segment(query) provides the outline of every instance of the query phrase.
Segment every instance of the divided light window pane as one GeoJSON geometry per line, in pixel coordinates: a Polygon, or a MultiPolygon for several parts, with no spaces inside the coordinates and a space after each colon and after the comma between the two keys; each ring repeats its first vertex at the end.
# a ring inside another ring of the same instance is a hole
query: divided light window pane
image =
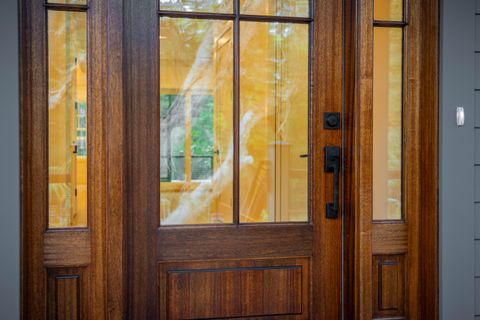
{"type": "Polygon", "coordinates": [[[396,21],[398,22],[403,21],[403,0],[374,0],[374,20],[381,21],[396,21]]]}
{"type": "Polygon", "coordinates": [[[159,0],[160,10],[171,11],[203,12],[220,13],[233,13],[233,0],[206,0],[202,1],[194,0],[159,0]]]}
{"type": "Polygon", "coordinates": [[[249,22],[241,22],[240,27],[240,182],[240,222],[245,223],[270,222],[308,221],[308,201],[309,103],[309,26],[305,24],[249,22]]]}
{"type": "Polygon", "coordinates": [[[48,3],[59,4],[72,4],[81,5],[85,5],[87,4],[87,0],[49,0],[48,3]]]}
{"type": "Polygon", "coordinates": [[[403,28],[397,28],[375,27],[374,32],[374,64],[373,117],[373,214],[374,220],[402,220],[402,135],[403,57],[403,28]]]}
{"type": "Polygon", "coordinates": [[[233,222],[233,97],[233,21],[161,17],[160,22],[160,109],[161,113],[160,130],[161,174],[160,185],[161,225],[196,224],[229,223],[233,222]]]}
{"type": "Polygon", "coordinates": [[[240,0],[240,10],[242,14],[257,15],[279,16],[300,17],[308,17],[310,13],[309,11],[310,1],[308,0],[240,0]]]}
{"type": "Polygon", "coordinates": [[[87,227],[87,71],[86,12],[49,11],[48,16],[48,160],[49,192],[49,211],[48,223],[50,228],[87,227]]]}

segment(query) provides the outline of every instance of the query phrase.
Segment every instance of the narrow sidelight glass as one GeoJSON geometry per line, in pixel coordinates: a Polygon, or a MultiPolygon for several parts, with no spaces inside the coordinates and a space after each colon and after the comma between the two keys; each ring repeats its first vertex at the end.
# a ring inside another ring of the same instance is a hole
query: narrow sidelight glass
{"type": "Polygon", "coordinates": [[[241,22],[240,27],[240,219],[241,223],[308,221],[308,204],[309,102],[309,26],[305,24],[250,22],[241,22]]]}
{"type": "Polygon", "coordinates": [[[395,21],[399,22],[403,21],[403,0],[374,0],[374,20],[381,21],[395,21]]]}
{"type": "Polygon", "coordinates": [[[205,0],[201,1],[195,0],[159,0],[160,10],[171,11],[201,12],[218,13],[233,13],[233,1],[237,0],[205,0]]]}
{"type": "Polygon", "coordinates": [[[48,160],[49,192],[49,210],[48,224],[50,228],[87,227],[87,47],[86,12],[49,11],[48,16],[48,160]]]}
{"type": "Polygon", "coordinates": [[[402,218],[402,112],[403,90],[403,28],[391,28],[379,27],[374,29],[374,65],[373,118],[373,214],[374,220],[398,220],[402,218]]]}
{"type": "Polygon", "coordinates": [[[281,16],[298,17],[309,17],[310,13],[310,0],[240,0],[240,8],[241,14],[256,15],[281,16]]]}
{"type": "Polygon", "coordinates": [[[160,171],[160,212],[162,225],[231,223],[233,219],[232,207],[233,199],[233,39],[233,21],[227,21],[161,17],[160,22],[160,171]]]}

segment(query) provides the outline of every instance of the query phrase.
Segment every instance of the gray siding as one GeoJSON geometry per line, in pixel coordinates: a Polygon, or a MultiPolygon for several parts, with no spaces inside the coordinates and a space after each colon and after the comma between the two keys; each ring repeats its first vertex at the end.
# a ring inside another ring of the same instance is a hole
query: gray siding
{"type": "Polygon", "coordinates": [[[19,136],[18,55],[17,6],[17,0],[2,0],[0,12],[0,36],[1,40],[0,59],[0,193],[0,305],[0,319],[13,320],[20,318],[19,254],[19,150],[19,136]]]}
{"type": "Polygon", "coordinates": [[[474,208],[475,230],[475,280],[475,309],[476,319],[480,319],[480,0],[476,0],[475,21],[475,90],[474,94],[475,98],[475,112],[474,135],[474,142],[475,144],[474,149],[475,191],[474,208]]]}
{"type": "Polygon", "coordinates": [[[480,166],[474,166],[480,163],[480,19],[476,15],[476,10],[480,10],[480,0],[441,0],[441,82],[440,92],[441,100],[440,139],[441,143],[440,168],[440,269],[441,275],[440,284],[441,318],[446,320],[467,319],[480,319],[480,276],[480,253],[480,166]],[[465,107],[466,122],[464,127],[456,127],[455,112],[458,106],[465,107]],[[475,219],[478,212],[479,219],[475,219]],[[475,204],[476,199],[479,203],[475,204]]]}

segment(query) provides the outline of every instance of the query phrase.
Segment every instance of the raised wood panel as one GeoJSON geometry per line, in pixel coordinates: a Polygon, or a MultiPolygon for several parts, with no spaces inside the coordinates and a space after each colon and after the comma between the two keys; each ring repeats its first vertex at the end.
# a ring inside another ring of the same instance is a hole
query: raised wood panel
{"type": "Polygon", "coordinates": [[[214,229],[206,227],[179,228],[173,227],[160,228],[157,233],[157,260],[194,259],[232,259],[240,257],[274,257],[297,256],[310,256],[312,252],[312,240],[313,226],[306,224],[298,225],[275,225],[263,226],[259,225],[227,226],[219,226],[214,229]]]}
{"type": "Polygon", "coordinates": [[[269,316],[282,317],[287,317],[291,319],[307,319],[309,315],[309,260],[305,258],[294,259],[213,261],[205,261],[174,263],[159,263],[159,270],[161,319],[208,319],[269,316]]]}
{"type": "Polygon", "coordinates": [[[406,277],[405,268],[405,255],[381,255],[373,257],[373,273],[372,277],[373,281],[373,318],[381,318],[390,317],[401,318],[405,316],[405,281],[406,277]]]}
{"type": "Polygon", "coordinates": [[[47,318],[54,320],[74,320],[86,318],[86,312],[87,308],[86,303],[87,301],[84,296],[87,282],[84,276],[84,269],[78,268],[72,268],[68,269],[47,269],[47,318]]]}
{"type": "Polygon", "coordinates": [[[46,267],[63,266],[80,266],[89,265],[91,258],[90,232],[86,231],[54,231],[45,233],[44,238],[44,263],[46,267]]]}
{"type": "Polygon", "coordinates": [[[408,248],[408,225],[405,223],[374,223],[372,226],[372,254],[394,254],[407,252],[408,248]]]}

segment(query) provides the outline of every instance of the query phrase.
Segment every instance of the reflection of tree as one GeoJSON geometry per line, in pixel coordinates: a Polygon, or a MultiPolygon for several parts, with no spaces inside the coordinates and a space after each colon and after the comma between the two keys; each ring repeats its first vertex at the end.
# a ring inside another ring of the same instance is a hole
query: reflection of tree
{"type": "Polygon", "coordinates": [[[213,131],[213,111],[214,113],[213,104],[214,104],[213,97],[209,95],[204,95],[200,96],[193,96],[192,99],[192,141],[191,150],[193,155],[203,156],[213,155],[213,146],[214,142],[213,131]]]}
{"type": "MultiPolygon", "coordinates": [[[[174,209],[162,223],[166,225],[183,224],[188,220],[204,212],[210,205],[212,201],[216,198],[232,183],[233,161],[233,140],[230,144],[226,158],[213,174],[211,181],[205,181],[200,183],[193,192],[183,194],[176,209],[174,209]],[[215,185],[214,189],[211,185],[215,185]]],[[[240,157],[240,169],[246,165],[252,163],[253,159],[245,146],[251,130],[259,119],[251,112],[247,112],[243,117],[240,123],[240,138],[241,144],[240,148],[241,152],[240,157]]]]}
{"type": "MultiPolygon", "coordinates": [[[[266,120],[280,114],[278,123],[273,127],[273,135],[280,137],[282,131],[288,127],[291,113],[296,117],[303,116],[299,105],[293,105],[292,99],[301,100],[305,96],[305,105],[308,100],[306,85],[308,72],[304,71],[303,64],[308,52],[308,26],[298,29],[291,24],[283,23],[256,23],[248,22],[241,25],[240,55],[251,65],[240,69],[242,79],[249,83],[249,91],[242,93],[242,113],[240,127],[240,169],[255,162],[254,155],[265,153],[267,144],[262,137],[251,132],[254,127],[265,126],[266,120]],[[266,41],[263,46],[256,47],[258,37],[264,37],[266,41]],[[269,95],[269,101],[258,99],[258,95],[269,95]],[[268,76],[259,76],[257,70],[267,71],[268,76]],[[299,57],[302,68],[294,66],[299,57]],[[299,78],[306,87],[297,85],[299,78]],[[257,148],[264,148],[257,154],[257,148]]],[[[178,91],[178,96],[194,96],[194,92],[207,86],[212,89],[212,94],[232,87],[224,82],[232,80],[231,70],[232,58],[228,57],[219,71],[221,75],[214,72],[213,66],[216,55],[214,43],[217,39],[219,29],[231,27],[231,22],[213,23],[207,20],[162,18],[162,26],[169,31],[168,38],[177,39],[176,44],[180,51],[164,53],[181,63],[188,63],[189,68],[178,91]]],[[[205,213],[211,205],[226,189],[231,188],[233,167],[233,143],[230,142],[226,156],[216,169],[210,181],[201,182],[192,192],[191,185],[186,184],[178,202],[166,218],[162,220],[162,224],[183,224],[205,213]]],[[[212,98],[192,123],[192,155],[212,152],[213,139],[204,138],[206,131],[213,133],[213,120],[210,116],[214,109],[212,98]]],[[[306,135],[294,133],[303,139],[300,148],[307,147],[306,135]]],[[[307,127],[302,127],[300,131],[307,131],[307,127]]],[[[163,199],[168,200],[168,194],[163,199]]]]}
{"type": "Polygon", "coordinates": [[[54,16],[50,15],[51,21],[49,24],[49,44],[53,45],[49,49],[49,109],[62,106],[61,101],[63,103],[68,90],[73,90],[72,83],[78,68],[84,73],[86,73],[86,32],[85,19],[81,13],[72,13],[68,12],[63,14],[54,16]],[[66,60],[64,64],[58,63],[59,55],[71,52],[65,56],[64,60],[66,60]]]}
{"type": "Polygon", "coordinates": [[[200,1],[196,0],[160,0],[161,9],[164,10],[187,11],[201,12],[205,11],[218,12],[231,12],[233,7],[232,0],[204,0],[200,1]]]}

